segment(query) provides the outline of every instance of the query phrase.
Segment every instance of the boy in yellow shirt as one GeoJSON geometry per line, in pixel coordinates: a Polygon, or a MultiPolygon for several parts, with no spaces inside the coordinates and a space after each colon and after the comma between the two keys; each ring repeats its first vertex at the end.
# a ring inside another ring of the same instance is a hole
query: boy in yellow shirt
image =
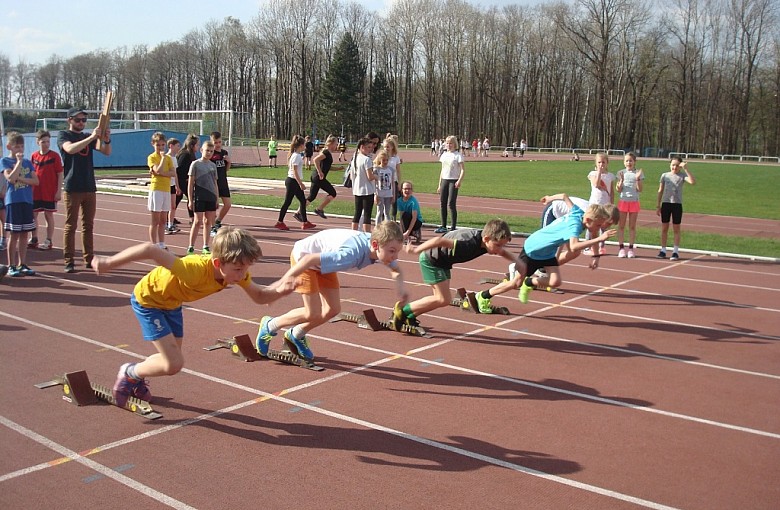
{"type": "Polygon", "coordinates": [[[96,273],[103,274],[134,261],[151,259],[159,265],[137,283],[130,301],[145,340],[152,341],[158,352],[140,363],[126,363],[121,366],[112,392],[118,406],[123,407],[131,395],[150,402],[151,396],[145,378],[176,374],[184,367],[184,359],[182,354],[183,332],[182,303],[195,301],[220,291],[233,284],[239,285],[256,304],[268,304],[291,292],[295,286],[295,278],[283,278],[266,287],[253,282],[248,269],[263,254],[255,239],[246,231],[230,227],[223,227],[214,238],[211,256],[188,256],[180,258],[154,244],[146,243],[128,248],[110,257],[95,257],[92,263],[96,273]]]}
{"type": "Polygon", "coordinates": [[[171,157],[166,154],[167,145],[165,135],[161,132],[156,132],[152,135],[151,143],[154,148],[154,152],[148,156],[147,161],[151,177],[148,195],[148,208],[151,214],[151,220],[149,230],[150,241],[165,250],[164,236],[166,229],[166,221],[171,208],[171,178],[176,176],[176,167],[171,157]]]}

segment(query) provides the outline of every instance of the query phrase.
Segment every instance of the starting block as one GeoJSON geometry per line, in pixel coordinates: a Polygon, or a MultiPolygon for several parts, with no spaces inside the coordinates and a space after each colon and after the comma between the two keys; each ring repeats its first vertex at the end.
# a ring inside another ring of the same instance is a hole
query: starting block
{"type": "MultiPolygon", "coordinates": [[[[379,321],[373,309],[367,309],[361,314],[342,312],[329,321],[332,322],[345,321],[357,324],[359,328],[368,329],[375,331],[385,330],[394,331],[389,320],[385,321],[379,321]]],[[[417,326],[417,327],[404,324],[402,327],[401,332],[414,336],[427,337],[431,337],[424,328],[417,326]]]]}
{"type": "Polygon", "coordinates": [[[249,335],[240,335],[229,339],[218,339],[215,344],[204,348],[204,350],[209,351],[220,349],[227,349],[236,357],[242,361],[249,362],[259,361],[265,358],[300,367],[315,371],[322,371],[325,369],[311,362],[290,351],[286,350],[279,351],[270,348],[266,357],[262,356],[257,351],[249,335]]]}
{"type": "MultiPolygon", "coordinates": [[[[462,310],[476,313],[480,313],[475,293],[473,292],[468,292],[463,288],[458,288],[457,291],[458,297],[452,300],[451,305],[459,307],[462,310]]],[[[508,308],[491,305],[492,313],[502,315],[510,315],[508,308]]]]}
{"type": "MultiPolygon", "coordinates": [[[[101,401],[118,407],[112,393],[111,389],[102,385],[90,382],[86,371],[77,371],[58,376],[51,380],[34,385],[39,389],[43,389],[55,386],[62,386],[63,392],[63,400],[78,406],[92,405],[101,401]]],[[[122,408],[150,420],[161,418],[161,414],[154,411],[149,402],[131,396],[122,408]]]]}
{"type": "MultiPolygon", "coordinates": [[[[481,278],[478,283],[483,284],[492,284],[494,285],[502,283],[509,279],[509,275],[510,274],[506,273],[504,279],[490,278],[481,278]]],[[[534,286],[533,289],[547,292],[555,294],[564,294],[564,291],[558,288],[548,286],[544,287],[540,286],[534,286]]]]}

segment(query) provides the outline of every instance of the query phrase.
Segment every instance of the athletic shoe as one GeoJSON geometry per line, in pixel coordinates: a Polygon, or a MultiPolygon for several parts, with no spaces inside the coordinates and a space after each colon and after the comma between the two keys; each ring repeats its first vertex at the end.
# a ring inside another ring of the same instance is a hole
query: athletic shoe
{"type": "Polygon", "coordinates": [[[147,380],[140,380],[134,388],[133,387],[132,396],[141,400],[151,403],[152,395],[149,389],[147,380]]]}
{"type": "Polygon", "coordinates": [[[287,227],[285,223],[280,221],[281,222],[277,222],[274,227],[275,228],[279,230],[286,231],[290,230],[289,227],[287,227]]]}
{"type": "Polygon", "coordinates": [[[178,219],[174,218],[173,223],[176,225],[181,224],[181,223],[178,219]]]}
{"type": "Polygon", "coordinates": [[[533,289],[533,287],[527,285],[524,280],[519,292],[518,297],[521,303],[525,304],[529,302],[530,293],[533,289]]]}
{"type": "Polygon", "coordinates": [[[405,317],[401,306],[399,301],[395,303],[392,314],[390,318],[390,324],[392,329],[396,331],[400,331],[404,322],[405,317]]]}
{"type": "Polygon", "coordinates": [[[629,248],[627,252],[627,257],[630,258],[635,258],[635,254],[633,249],[629,248]]]}
{"type": "Polygon", "coordinates": [[[65,265],[64,270],[65,273],[74,273],[75,271],[75,267],[73,263],[69,263],[65,265]]]}
{"type": "Polygon", "coordinates": [[[125,363],[120,368],[114,385],[112,388],[112,395],[117,406],[121,407],[125,406],[129,397],[134,394],[137,385],[142,382],[131,378],[127,376],[127,368],[133,364],[130,363],[125,363]]]}
{"type": "Polygon", "coordinates": [[[208,246],[204,246],[201,253],[204,255],[210,255],[211,253],[210,249],[208,246]]]}
{"type": "Polygon", "coordinates": [[[53,246],[51,239],[47,238],[39,247],[40,250],[51,250],[53,246]]]}
{"type": "Polygon", "coordinates": [[[592,249],[589,247],[588,247],[582,250],[582,252],[583,254],[588,255],[592,255],[592,249]]]}
{"type": "Polygon", "coordinates": [[[268,323],[273,319],[269,316],[264,316],[261,320],[261,322],[255,342],[257,352],[262,356],[267,356],[270,342],[273,336],[277,336],[275,332],[273,333],[268,330],[268,323]]]}
{"type": "Polygon", "coordinates": [[[37,237],[33,237],[28,241],[27,246],[29,248],[36,249],[38,246],[38,239],[37,237]]]}
{"type": "Polygon", "coordinates": [[[210,237],[215,237],[218,231],[218,227],[214,226],[213,226],[210,231],[210,237]]]}
{"type": "Polygon", "coordinates": [[[315,214],[323,219],[327,219],[327,217],[322,209],[314,209],[314,212],[315,214]]]}
{"type": "Polygon", "coordinates": [[[607,253],[606,247],[605,246],[601,246],[600,251],[599,249],[599,254],[602,255],[606,255],[607,253]]]}
{"type": "Polygon", "coordinates": [[[297,353],[299,357],[303,358],[309,361],[313,360],[314,356],[308,345],[308,342],[305,336],[300,339],[295,338],[292,332],[292,328],[285,332],[284,339],[285,343],[290,350],[297,353]]]}
{"type": "Polygon", "coordinates": [[[671,255],[670,260],[675,261],[679,260],[679,254],[676,252],[675,252],[671,255]]]}
{"type": "Polygon", "coordinates": [[[20,271],[23,276],[33,276],[37,273],[25,264],[21,264],[17,269],[20,271]]]}
{"type": "Polygon", "coordinates": [[[618,258],[625,258],[627,255],[627,253],[625,249],[624,248],[620,248],[618,254],[618,258]]]}
{"type": "Polygon", "coordinates": [[[193,246],[189,246],[186,253],[188,255],[192,255],[196,252],[195,251],[193,246]]]}
{"type": "Polygon", "coordinates": [[[88,269],[92,269],[93,267],[91,263],[91,261],[87,262],[86,261],[85,268],[88,269]]]}
{"type": "Polygon", "coordinates": [[[23,276],[22,272],[21,272],[20,268],[17,267],[12,265],[8,267],[8,269],[7,274],[12,277],[19,277],[23,276]]]}
{"type": "Polygon", "coordinates": [[[487,298],[483,297],[481,292],[475,293],[478,306],[479,313],[484,314],[493,314],[493,309],[491,305],[491,298],[487,298]]]}
{"type": "Polygon", "coordinates": [[[448,230],[445,226],[441,226],[436,229],[435,230],[434,232],[438,234],[442,233],[446,233],[448,230]]]}
{"type": "Polygon", "coordinates": [[[665,259],[666,257],[666,252],[662,250],[658,252],[657,258],[661,259],[665,259]]]}
{"type": "Polygon", "coordinates": [[[299,222],[302,223],[304,222],[302,215],[298,212],[295,212],[293,215],[294,219],[299,222]]]}
{"type": "Polygon", "coordinates": [[[301,228],[305,230],[312,229],[316,227],[316,225],[310,222],[307,221],[303,223],[301,228]]]}
{"type": "Polygon", "coordinates": [[[421,326],[419,320],[415,317],[411,317],[407,316],[406,318],[405,316],[404,323],[408,326],[413,327],[417,327],[421,326]]]}

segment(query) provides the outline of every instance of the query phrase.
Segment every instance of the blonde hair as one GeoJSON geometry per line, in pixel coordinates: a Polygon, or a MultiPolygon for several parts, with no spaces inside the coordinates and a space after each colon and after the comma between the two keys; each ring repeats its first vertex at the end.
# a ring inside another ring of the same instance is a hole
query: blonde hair
{"type": "Polygon", "coordinates": [[[609,158],[606,152],[600,152],[596,154],[595,158],[596,160],[601,159],[599,158],[606,160],[604,161],[609,162],[609,158]]]}
{"type": "Polygon", "coordinates": [[[387,151],[382,149],[377,152],[372,164],[376,167],[380,167],[385,166],[381,163],[385,162],[385,163],[389,161],[389,155],[387,151]]]}
{"type": "Polygon", "coordinates": [[[214,259],[218,259],[223,263],[245,263],[250,264],[255,262],[263,255],[260,247],[256,240],[248,231],[234,227],[228,226],[222,226],[218,231],[212,242],[211,252],[214,259]]]}
{"type": "Polygon", "coordinates": [[[395,156],[398,152],[397,141],[394,135],[393,136],[387,137],[384,142],[387,151],[389,156],[395,156]]]}
{"type": "Polygon", "coordinates": [[[388,243],[394,241],[403,242],[403,233],[399,224],[392,221],[388,220],[382,222],[373,229],[371,237],[371,240],[377,242],[378,246],[382,247],[388,243]]]}
{"type": "Polygon", "coordinates": [[[511,231],[507,223],[503,220],[496,218],[488,221],[482,229],[482,237],[494,241],[500,241],[505,239],[511,242],[511,231]]]}
{"type": "Polygon", "coordinates": [[[203,142],[201,146],[203,148],[209,148],[213,149],[215,148],[215,144],[214,142],[210,140],[207,140],[203,142]]]}
{"type": "Polygon", "coordinates": [[[613,204],[606,204],[602,205],[598,204],[591,204],[585,213],[585,217],[595,220],[609,220],[614,224],[619,223],[620,214],[619,209],[613,204]]]}
{"type": "Polygon", "coordinates": [[[448,144],[452,141],[457,149],[459,150],[459,146],[457,138],[455,135],[450,135],[445,139],[445,143],[448,144]]]}
{"type": "Polygon", "coordinates": [[[24,144],[24,136],[20,132],[16,131],[10,131],[6,134],[7,144],[9,145],[24,144]]]}

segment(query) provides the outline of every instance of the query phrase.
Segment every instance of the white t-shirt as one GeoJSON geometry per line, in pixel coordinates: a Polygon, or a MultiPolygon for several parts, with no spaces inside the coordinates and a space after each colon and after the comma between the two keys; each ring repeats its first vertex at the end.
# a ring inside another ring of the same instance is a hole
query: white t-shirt
{"type": "Polygon", "coordinates": [[[373,172],[373,163],[371,157],[358,153],[355,159],[355,167],[353,170],[353,185],[352,192],[354,196],[374,195],[376,188],[374,181],[369,179],[366,171],[373,172]]]}
{"type": "MultiPolygon", "coordinates": [[[[559,218],[569,213],[570,212],[570,208],[564,200],[554,200],[551,205],[553,215],[555,218],[559,218]]],[[[583,199],[576,197],[569,197],[571,202],[578,207],[584,211],[587,211],[589,207],[589,203],[583,199]]]]}
{"type": "MultiPolygon", "coordinates": [[[[326,274],[351,269],[361,269],[379,261],[370,259],[371,249],[370,244],[371,234],[348,229],[327,229],[296,242],[292,251],[292,255],[296,261],[300,261],[307,254],[320,254],[320,265],[318,269],[322,274],[326,274]]],[[[389,267],[397,268],[399,263],[395,260],[389,267]]]]}
{"type": "Polygon", "coordinates": [[[376,185],[377,190],[376,192],[378,197],[383,198],[387,198],[394,197],[395,170],[388,166],[386,167],[382,167],[374,168],[374,173],[378,176],[378,181],[376,185]]]}
{"type": "Polygon", "coordinates": [[[287,176],[295,179],[297,175],[300,180],[303,180],[303,158],[301,153],[295,152],[290,157],[288,161],[288,172],[287,176]]]}
{"type": "Polygon", "coordinates": [[[601,175],[601,180],[606,188],[606,190],[600,188],[592,185],[591,179],[600,173],[598,170],[592,170],[588,175],[588,179],[591,183],[591,193],[589,203],[592,204],[606,205],[612,202],[610,195],[607,190],[613,189],[613,184],[616,178],[615,175],[609,172],[601,175]]]}
{"type": "Polygon", "coordinates": [[[456,180],[460,178],[461,169],[460,165],[465,161],[461,153],[457,151],[454,152],[448,151],[441,155],[440,160],[442,167],[440,175],[441,179],[456,180]]]}

